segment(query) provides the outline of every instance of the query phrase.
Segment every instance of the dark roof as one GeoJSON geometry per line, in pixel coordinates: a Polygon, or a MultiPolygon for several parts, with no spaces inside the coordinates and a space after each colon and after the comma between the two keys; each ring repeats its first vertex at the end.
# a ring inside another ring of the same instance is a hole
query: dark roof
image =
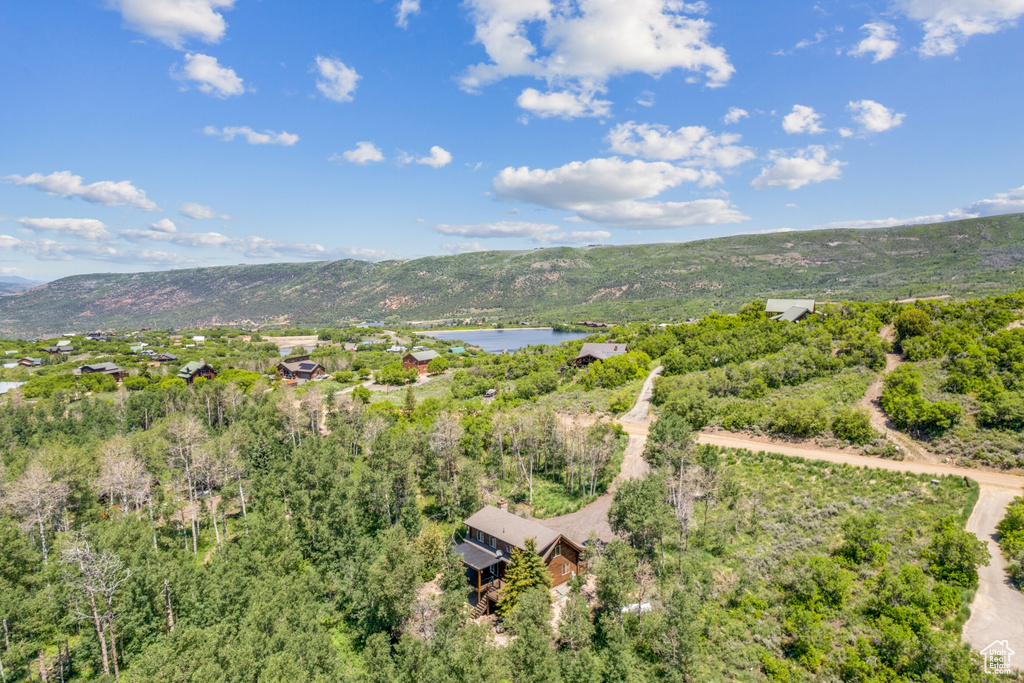
{"type": "Polygon", "coordinates": [[[125,372],[124,370],[112,362],[100,362],[102,363],[89,364],[83,365],[75,371],[78,374],[87,373],[120,374],[125,372]]]}
{"type": "Polygon", "coordinates": [[[422,351],[410,353],[405,356],[405,360],[411,357],[417,362],[428,362],[440,355],[434,350],[428,350],[426,351],[422,351]]]}
{"type": "Polygon", "coordinates": [[[463,562],[467,565],[475,569],[482,570],[492,566],[502,561],[508,561],[508,556],[502,552],[471,539],[458,545],[455,549],[463,558],[463,562]]]}
{"type": "Polygon", "coordinates": [[[489,505],[483,508],[465,521],[466,525],[523,549],[527,538],[535,538],[538,552],[542,551],[560,536],[559,532],[555,531],[533,521],[522,518],[489,505]]]}
{"type": "Polygon", "coordinates": [[[203,361],[191,361],[181,368],[177,374],[178,378],[190,378],[203,369],[208,367],[212,372],[212,367],[203,361]]]}
{"type": "Polygon", "coordinates": [[[280,362],[278,367],[282,367],[291,372],[305,372],[310,373],[314,371],[319,367],[322,368],[323,366],[315,361],[311,361],[308,356],[299,356],[284,359],[280,362]]]}
{"type": "Polygon", "coordinates": [[[592,357],[599,360],[602,360],[628,352],[628,345],[620,343],[584,343],[582,348],[577,358],[592,357]]]}

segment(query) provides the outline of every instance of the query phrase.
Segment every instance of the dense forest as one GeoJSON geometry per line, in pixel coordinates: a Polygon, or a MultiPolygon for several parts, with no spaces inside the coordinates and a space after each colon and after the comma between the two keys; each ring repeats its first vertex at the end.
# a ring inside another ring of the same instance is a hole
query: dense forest
{"type": "MultiPolygon", "coordinates": [[[[275,374],[278,345],[228,329],[120,334],[105,343],[70,337],[77,354],[33,367],[4,368],[1,380],[26,382],[0,400],[0,661],[3,680],[248,681],[559,681],[729,680],[986,681],[978,656],[959,640],[987,548],[963,528],[979,489],[965,478],[918,476],[696,444],[695,432],[708,426],[832,442],[887,457],[899,457],[859,402],[895,354],[903,364],[886,375],[880,403],[898,433],[936,450],[951,442],[1021,442],[1015,419],[1024,331],[1011,326],[1024,307],[1020,294],[968,301],[826,305],[798,325],[769,321],[757,300],[733,314],[667,327],[636,323],[606,330],[588,340],[624,342],[631,351],[585,369],[571,367],[582,341],[503,354],[452,353],[452,344],[401,333],[442,353],[426,377],[408,372],[369,330],[328,330],[310,356],[324,363],[332,377],[292,387],[275,374]],[[615,539],[587,541],[588,574],[572,581],[569,594],[553,596],[529,571],[530,557],[520,553],[520,580],[500,619],[470,619],[465,570],[453,549],[465,519],[485,504],[506,498],[511,511],[542,519],[576,511],[611,489],[628,439],[610,417],[629,409],[655,365],[665,368],[653,391],[658,414],[641,452],[648,474],[616,484],[608,515],[615,539]],[[115,361],[130,373],[121,383],[71,373],[81,362],[115,361]],[[200,358],[213,363],[218,377],[189,384],[175,376],[177,364],[200,358]],[[171,366],[150,361],[138,344],[180,355],[171,366]]],[[[1009,450],[986,449],[963,456],[979,465],[1021,467],[1009,450]]],[[[41,344],[7,340],[8,357],[32,355],[41,344]]],[[[1019,518],[1007,516],[1004,547],[1014,554],[1019,518]]]]}

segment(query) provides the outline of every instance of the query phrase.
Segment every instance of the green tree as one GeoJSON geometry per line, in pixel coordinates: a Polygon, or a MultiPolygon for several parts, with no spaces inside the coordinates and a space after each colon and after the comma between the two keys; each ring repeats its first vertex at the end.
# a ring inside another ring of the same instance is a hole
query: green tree
{"type": "Polygon", "coordinates": [[[557,656],[552,645],[553,635],[550,611],[550,596],[547,588],[533,587],[522,593],[519,597],[517,606],[504,619],[515,638],[509,645],[509,657],[514,681],[521,683],[557,683],[561,681],[557,656]]]}
{"type": "Polygon", "coordinates": [[[366,387],[362,385],[359,385],[353,388],[352,393],[353,398],[359,402],[365,405],[370,403],[372,392],[366,387]]]}
{"type": "Polygon", "coordinates": [[[672,525],[672,509],[667,500],[668,496],[666,485],[663,477],[651,472],[643,478],[627,480],[621,483],[615,492],[608,514],[608,518],[613,531],[628,535],[631,545],[648,555],[652,555],[657,544],[662,541],[664,535],[672,525]]]}
{"type": "Polygon", "coordinates": [[[913,337],[930,335],[932,328],[932,324],[928,313],[921,309],[917,308],[909,308],[900,312],[893,320],[894,327],[898,341],[902,341],[913,337]]]}
{"type": "Polygon", "coordinates": [[[965,588],[976,586],[978,579],[977,567],[988,565],[991,557],[986,545],[974,535],[960,527],[954,517],[950,516],[939,520],[935,528],[936,536],[922,554],[923,559],[928,563],[928,570],[936,579],[965,588]]]}
{"type": "Polygon", "coordinates": [[[838,438],[854,444],[862,445],[870,443],[877,435],[871,425],[870,416],[866,410],[849,407],[842,407],[837,410],[832,419],[832,432],[838,438]]]}
{"type": "Polygon", "coordinates": [[[406,418],[410,418],[414,413],[417,404],[415,394],[412,386],[408,386],[405,393],[403,409],[403,414],[406,418]]]}
{"type": "Polygon", "coordinates": [[[437,356],[429,361],[427,367],[428,373],[431,375],[443,374],[449,367],[449,361],[443,356],[437,356]]]}
{"type": "Polygon", "coordinates": [[[610,610],[617,611],[631,602],[632,596],[636,588],[635,574],[638,562],[636,552],[621,538],[616,537],[609,542],[601,556],[595,563],[593,569],[596,579],[597,599],[610,610]]]}
{"type": "Polygon", "coordinates": [[[540,588],[546,590],[552,586],[552,578],[543,560],[536,550],[536,538],[527,538],[525,542],[526,548],[522,550],[516,547],[512,551],[512,560],[504,576],[505,585],[502,589],[497,607],[499,615],[504,619],[510,615],[516,608],[521,597],[530,590],[540,588]]]}

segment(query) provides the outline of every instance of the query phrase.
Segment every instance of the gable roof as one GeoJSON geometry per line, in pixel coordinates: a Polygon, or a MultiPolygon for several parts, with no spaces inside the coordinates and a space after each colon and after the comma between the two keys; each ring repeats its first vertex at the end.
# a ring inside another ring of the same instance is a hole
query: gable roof
{"type": "Polygon", "coordinates": [[[773,320],[789,322],[794,323],[804,316],[810,313],[810,309],[803,306],[792,306],[784,312],[771,318],[773,320]]]}
{"type": "Polygon", "coordinates": [[[464,521],[466,525],[490,535],[525,550],[525,542],[527,538],[535,538],[538,552],[541,552],[562,535],[558,532],[532,521],[522,518],[492,506],[488,505],[464,521]]]}
{"type": "Polygon", "coordinates": [[[411,357],[418,362],[428,362],[434,358],[438,357],[439,355],[435,350],[428,350],[426,351],[422,351],[410,353],[405,356],[405,358],[411,357]]]}
{"type": "Polygon", "coordinates": [[[599,360],[603,360],[614,356],[621,355],[628,352],[628,345],[621,343],[584,343],[582,349],[576,358],[593,357],[599,360]]]}
{"type": "Polygon", "coordinates": [[[279,367],[283,367],[290,372],[314,372],[318,366],[323,369],[322,365],[314,361],[310,360],[307,354],[302,356],[298,356],[286,358],[279,363],[279,367]]]}
{"type": "Polygon", "coordinates": [[[205,367],[213,368],[203,361],[191,361],[181,368],[177,374],[178,378],[187,378],[191,377],[205,367]]]}
{"type": "Polygon", "coordinates": [[[766,312],[779,314],[784,313],[789,309],[795,307],[802,307],[813,313],[815,309],[815,299],[768,299],[766,303],[766,312]]]}

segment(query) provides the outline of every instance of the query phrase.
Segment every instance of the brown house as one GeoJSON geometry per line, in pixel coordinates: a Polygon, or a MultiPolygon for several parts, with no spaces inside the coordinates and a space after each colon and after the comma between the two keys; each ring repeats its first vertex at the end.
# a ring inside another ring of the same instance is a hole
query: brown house
{"type": "Polygon", "coordinates": [[[110,375],[116,380],[120,381],[128,376],[128,372],[111,362],[100,363],[84,365],[77,369],[73,370],[73,374],[81,375],[99,373],[110,375]]]}
{"type": "Polygon", "coordinates": [[[629,350],[627,345],[618,343],[584,343],[578,356],[570,362],[574,367],[585,367],[594,362],[605,360],[614,356],[622,355],[628,352],[629,350]]]}
{"type": "Polygon", "coordinates": [[[328,374],[323,366],[317,362],[311,361],[308,355],[304,355],[286,358],[278,364],[277,368],[283,378],[288,380],[307,381],[314,379],[319,379],[327,376],[328,374]]]}
{"type": "Polygon", "coordinates": [[[177,377],[185,380],[188,385],[192,385],[195,379],[202,377],[208,380],[215,380],[216,374],[212,367],[201,360],[199,361],[193,361],[188,363],[179,370],[177,377]]]}
{"type": "Polygon", "coordinates": [[[403,359],[403,368],[407,370],[414,369],[420,374],[425,374],[429,371],[427,368],[431,360],[439,356],[438,352],[431,350],[408,353],[403,359]]]}
{"type": "Polygon", "coordinates": [[[457,546],[456,551],[463,557],[467,578],[471,586],[470,602],[474,605],[474,616],[492,612],[499,598],[499,591],[504,585],[503,579],[514,547],[525,550],[528,537],[536,540],[536,548],[551,574],[553,587],[560,585],[587,568],[581,560],[584,545],[534,521],[522,518],[492,506],[486,506],[465,521],[467,532],[466,540],[457,546]]]}

